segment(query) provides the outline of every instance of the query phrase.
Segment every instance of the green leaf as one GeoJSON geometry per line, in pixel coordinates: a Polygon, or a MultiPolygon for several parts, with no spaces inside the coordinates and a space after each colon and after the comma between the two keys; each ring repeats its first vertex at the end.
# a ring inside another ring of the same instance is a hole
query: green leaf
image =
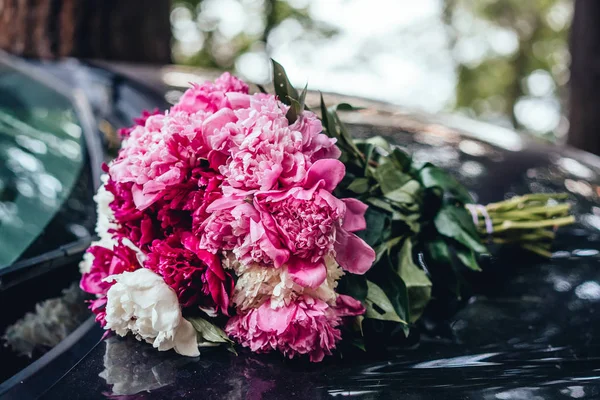
{"type": "Polygon", "coordinates": [[[337,109],[339,108],[339,105],[330,108],[330,112],[329,117],[335,121],[335,125],[339,136],[344,144],[348,147],[348,151],[352,153],[357,158],[364,162],[365,159],[364,156],[357,147],[353,140],[344,123],[342,122],[337,113],[337,109]]]}
{"type": "Polygon", "coordinates": [[[339,293],[345,294],[350,296],[362,302],[367,298],[368,288],[366,279],[364,276],[352,274],[349,273],[342,276],[338,284],[338,289],[339,293]]]}
{"type": "Polygon", "coordinates": [[[471,250],[457,246],[455,249],[458,259],[467,267],[472,270],[477,271],[482,271],[477,261],[475,253],[471,250]]]}
{"type": "Polygon", "coordinates": [[[398,322],[399,323],[406,324],[408,323],[399,317],[386,293],[377,285],[371,281],[367,280],[368,293],[365,302],[366,311],[365,318],[369,318],[383,320],[398,322]]]}
{"type": "Polygon", "coordinates": [[[410,168],[412,162],[412,158],[410,154],[404,151],[397,147],[394,148],[390,157],[394,163],[401,171],[408,172],[410,168]]]}
{"type": "Polygon", "coordinates": [[[374,146],[382,149],[389,153],[392,151],[389,143],[387,140],[380,136],[374,136],[364,140],[364,143],[372,144],[374,146]]]}
{"type": "Polygon", "coordinates": [[[280,101],[287,105],[291,105],[291,99],[299,101],[299,96],[297,91],[291,84],[289,80],[283,67],[279,63],[272,59],[271,59],[273,67],[273,81],[276,95],[278,96],[280,101]]]}
{"type": "Polygon", "coordinates": [[[369,179],[367,178],[357,178],[352,181],[350,185],[348,185],[347,189],[353,192],[358,194],[362,194],[366,193],[369,189],[369,179]]]}
{"type": "Polygon", "coordinates": [[[307,87],[308,85],[306,84],[302,91],[298,100],[300,105],[300,110],[303,111],[306,107],[305,101],[306,99],[307,91],[307,87]]]}
{"type": "Polygon", "coordinates": [[[424,271],[415,264],[413,258],[413,247],[411,239],[407,238],[404,242],[398,256],[399,261],[398,266],[398,273],[405,284],[407,289],[410,314],[410,322],[414,322],[420,317],[431,298],[432,283],[424,271]]]}
{"type": "Polygon", "coordinates": [[[364,340],[362,337],[352,337],[350,340],[350,344],[359,349],[363,351],[366,351],[364,340]]]}
{"type": "Polygon", "coordinates": [[[361,336],[363,336],[363,322],[365,317],[363,315],[359,315],[354,318],[352,322],[352,327],[355,331],[360,333],[361,336]]]}
{"type": "Polygon", "coordinates": [[[218,346],[222,344],[228,344],[233,345],[233,342],[222,329],[208,321],[200,317],[192,317],[190,318],[186,318],[193,326],[197,333],[198,346],[203,347],[207,347],[218,346]]]}
{"type": "Polygon", "coordinates": [[[426,243],[429,252],[434,262],[441,264],[450,264],[452,260],[452,257],[448,246],[446,242],[442,239],[438,237],[434,240],[431,240],[426,243]]]}
{"type": "Polygon", "coordinates": [[[470,221],[471,227],[465,227],[465,221],[461,214],[466,209],[450,205],[444,205],[434,218],[434,223],[437,230],[442,235],[455,240],[472,250],[478,253],[486,253],[487,251],[486,247],[482,244],[472,221],[470,221]],[[475,231],[475,235],[473,235],[473,231],[475,231]]]}
{"type": "Polygon", "coordinates": [[[480,240],[480,235],[476,225],[473,221],[471,213],[464,207],[458,207],[453,204],[451,205],[454,216],[464,230],[472,236],[476,237],[480,240]]]}
{"type": "Polygon", "coordinates": [[[424,187],[429,188],[439,187],[445,192],[453,195],[458,200],[464,204],[472,203],[473,199],[467,189],[451,175],[442,169],[431,164],[426,164],[419,172],[419,179],[424,187]]]}
{"type": "Polygon", "coordinates": [[[335,106],[336,111],[356,111],[364,109],[364,107],[355,107],[348,103],[340,103],[335,106]]]}
{"type": "Polygon", "coordinates": [[[378,245],[374,248],[376,255],[375,262],[374,260],[374,265],[378,263],[385,254],[389,256],[392,252],[393,248],[401,242],[405,237],[399,236],[378,245]]]}
{"type": "Polygon", "coordinates": [[[363,170],[365,175],[367,172],[368,167],[369,169],[370,162],[373,156],[375,148],[375,146],[367,143],[368,144],[357,145],[358,149],[363,153],[365,157],[364,164],[364,168],[363,170]]]}
{"type": "Polygon", "coordinates": [[[324,101],[322,93],[320,93],[320,103],[321,119],[323,127],[326,131],[326,132],[330,137],[335,138],[335,130],[330,127],[330,123],[329,119],[328,112],[326,105],[324,101]]]}
{"type": "Polygon", "coordinates": [[[383,242],[390,234],[391,220],[390,214],[384,211],[372,207],[368,207],[365,213],[366,229],[355,233],[358,236],[366,242],[369,246],[374,247],[383,242]]]}
{"type": "MultiPolygon", "coordinates": [[[[384,254],[380,262],[374,266],[371,270],[367,272],[367,279],[378,285],[384,292],[390,301],[397,315],[404,321],[409,321],[408,295],[406,286],[404,282],[400,277],[396,271],[396,266],[394,265],[390,254],[384,254]]],[[[405,332],[408,333],[407,327],[405,332]]]]}
{"type": "Polygon", "coordinates": [[[406,203],[411,204],[416,202],[418,200],[416,198],[420,189],[420,184],[415,180],[410,180],[400,187],[383,194],[386,198],[395,202],[402,203],[406,203]]]}
{"type": "Polygon", "coordinates": [[[290,107],[286,114],[286,118],[290,124],[294,123],[302,113],[305,108],[305,99],[307,91],[307,86],[305,86],[298,100],[290,97],[290,107]]]}
{"type": "Polygon", "coordinates": [[[257,84],[256,85],[257,87],[261,93],[266,94],[268,93],[266,89],[265,89],[263,85],[257,84]]]}
{"type": "Polygon", "coordinates": [[[400,188],[405,184],[412,179],[410,175],[401,171],[395,163],[390,162],[386,162],[377,167],[375,171],[375,178],[381,186],[382,192],[385,194],[400,188]]]}
{"type": "MultiPolygon", "coordinates": [[[[429,255],[435,263],[445,266],[453,270],[455,278],[444,282],[448,289],[458,297],[456,298],[461,298],[461,287],[465,282],[460,270],[457,268],[458,264],[454,260],[450,251],[450,247],[448,243],[452,239],[445,239],[439,235],[436,239],[427,241],[426,246],[429,255]]],[[[451,243],[454,248],[461,245],[455,243],[451,243]]]]}
{"type": "MultiPolygon", "coordinates": [[[[365,200],[365,202],[373,206],[389,212],[392,215],[395,211],[394,207],[389,203],[377,197],[370,197],[365,200]]],[[[368,227],[368,222],[367,225],[368,227]]]]}

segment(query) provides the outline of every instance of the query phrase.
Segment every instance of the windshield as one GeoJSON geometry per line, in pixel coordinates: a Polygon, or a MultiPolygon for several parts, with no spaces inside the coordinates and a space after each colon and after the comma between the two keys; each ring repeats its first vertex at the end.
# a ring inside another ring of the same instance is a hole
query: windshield
{"type": "Polygon", "coordinates": [[[82,130],[71,101],[56,91],[5,65],[0,65],[0,269],[14,263],[44,231],[70,195],[81,174],[84,163],[84,146],[82,130]]]}

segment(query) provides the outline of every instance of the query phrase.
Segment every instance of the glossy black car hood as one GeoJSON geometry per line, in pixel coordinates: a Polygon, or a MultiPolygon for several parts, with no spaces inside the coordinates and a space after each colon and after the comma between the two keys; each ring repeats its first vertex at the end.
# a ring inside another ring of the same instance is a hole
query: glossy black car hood
{"type": "Polygon", "coordinates": [[[570,193],[578,223],[559,232],[553,259],[542,260],[515,250],[505,250],[486,262],[484,272],[472,278],[474,293],[457,312],[451,307],[445,316],[425,321],[419,329],[420,337],[372,354],[356,353],[331,358],[320,364],[286,360],[275,354],[257,355],[243,351],[237,356],[222,349],[206,351],[198,358],[184,358],[172,352],[157,352],[148,344],[115,337],[99,343],[87,356],[45,394],[44,398],[90,399],[101,398],[170,398],[280,399],[289,398],[316,399],[334,397],[428,399],[539,399],[600,398],[600,349],[596,342],[600,329],[600,178],[600,160],[588,154],[532,141],[511,131],[463,120],[412,116],[396,109],[368,103],[365,110],[346,117],[356,135],[383,135],[410,149],[416,158],[432,161],[453,171],[473,192],[479,202],[485,203],[528,192],[565,191],[570,193]]]}

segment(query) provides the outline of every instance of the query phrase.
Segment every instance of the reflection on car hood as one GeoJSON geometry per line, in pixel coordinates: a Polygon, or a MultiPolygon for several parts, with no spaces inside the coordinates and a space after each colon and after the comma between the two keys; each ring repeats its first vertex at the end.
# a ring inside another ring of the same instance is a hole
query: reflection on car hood
{"type": "Polygon", "coordinates": [[[559,231],[552,260],[541,260],[518,251],[504,250],[486,262],[485,271],[472,279],[479,288],[460,311],[449,314],[447,320],[429,322],[446,328],[424,330],[418,343],[411,347],[390,348],[384,353],[350,355],[342,359],[333,358],[319,364],[285,360],[277,355],[256,355],[242,351],[238,357],[223,350],[211,350],[194,359],[185,359],[172,352],[158,353],[149,345],[130,339],[115,338],[101,343],[46,394],[46,398],[143,398],[150,389],[152,398],[244,398],[252,399],[317,398],[353,396],[360,398],[453,399],[539,399],[598,398],[600,394],[600,348],[594,340],[600,332],[600,205],[600,161],[595,157],[575,150],[558,148],[522,137],[514,132],[462,120],[415,116],[392,107],[359,100],[352,103],[368,107],[356,113],[344,115],[356,136],[382,135],[409,149],[416,159],[433,162],[452,171],[472,191],[478,202],[485,203],[528,192],[570,192],[578,224],[559,231]]]}

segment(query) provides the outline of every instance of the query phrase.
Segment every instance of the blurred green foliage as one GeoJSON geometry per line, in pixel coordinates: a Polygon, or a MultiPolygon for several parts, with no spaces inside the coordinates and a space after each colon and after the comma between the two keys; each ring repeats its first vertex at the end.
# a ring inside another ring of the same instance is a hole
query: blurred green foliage
{"type": "MultiPolygon", "coordinates": [[[[557,110],[558,116],[566,98],[566,86],[569,76],[568,34],[572,11],[572,2],[562,0],[504,0],[500,1],[486,0],[445,0],[444,18],[455,54],[458,82],[456,90],[456,108],[483,119],[508,118],[513,127],[532,130],[540,135],[552,138],[564,136],[567,129],[564,117],[553,127],[553,121],[540,122],[531,119],[529,114],[544,107],[557,110]],[[482,32],[487,32],[483,45],[485,52],[471,60],[459,57],[458,51],[465,42],[482,36],[482,32]],[[514,48],[500,48],[494,45],[494,35],[504,37],[505,41],[514,42],[514,48]]],[[[540,118],[544,115],[543,108],[540,118]]]]}
{"type": "Polygon", "coordinates": [[[307,6],[294,7],[288,1],[276,0],[173,0],[173,9],[171,20],[175,40],[174,47],[174,60],[181,64],[226,70],[234,69],[236,59],[241,55],[249,52],[264,53],[267,49],[268,38],[271,31],[287,20],[296,20],[304,30],[316,34],[321,37],[328,37],[335,34],[335,30],[323,23],[315,21],[310,18],[307,6]],[[181,43],[186,41],[186,30],[189,39],[201,44],[196,51],[188,49],[181,43]],[[196,34],[188,34],[191,27],[187,20],[195,24],[196,34]],[[181,24],[182,37],[178,36],[177,22],[181,24]],[[234,13],[237,20],[226,17],[228,13],[234,13]],[[229,25],[239,25],[233,29],[229,25]]]}
{"type": "MultiPolygon", "coordinates": [[[[568,123],[563,113],[569,70],[568,35],[573,5],[571,0],[443,0],[438,3],[438,18],[426,24],[439,24],[446,33],[450,58],[439,55],[438,65],[453,63],[455,87],[454,98],[449,100],[444,109],[501,125],[530,131],[539,136],[559,140],[566,134],[568,123]]],[[[244,75],[244,66],[260,64],[262,70],[268,70],[268,56],[283,43],[278,38],[283,32],[297,43],[303,41],[319,47],[324,40],[335,40],[338,33],[334,27],[343,13],[318,21],[311,17],[311,6],[322,0],[173,0],[173,10],[171,17],[174,38],[173,55],[176,63],[226,70],[236,69],[244,75]]],[[[418,43],[420,34],[410,29],[389,32],[405,41],[418,43]]],[[[406,7],[421,7],[429,1],[419,5],[406,1],[406,7]]]]}

